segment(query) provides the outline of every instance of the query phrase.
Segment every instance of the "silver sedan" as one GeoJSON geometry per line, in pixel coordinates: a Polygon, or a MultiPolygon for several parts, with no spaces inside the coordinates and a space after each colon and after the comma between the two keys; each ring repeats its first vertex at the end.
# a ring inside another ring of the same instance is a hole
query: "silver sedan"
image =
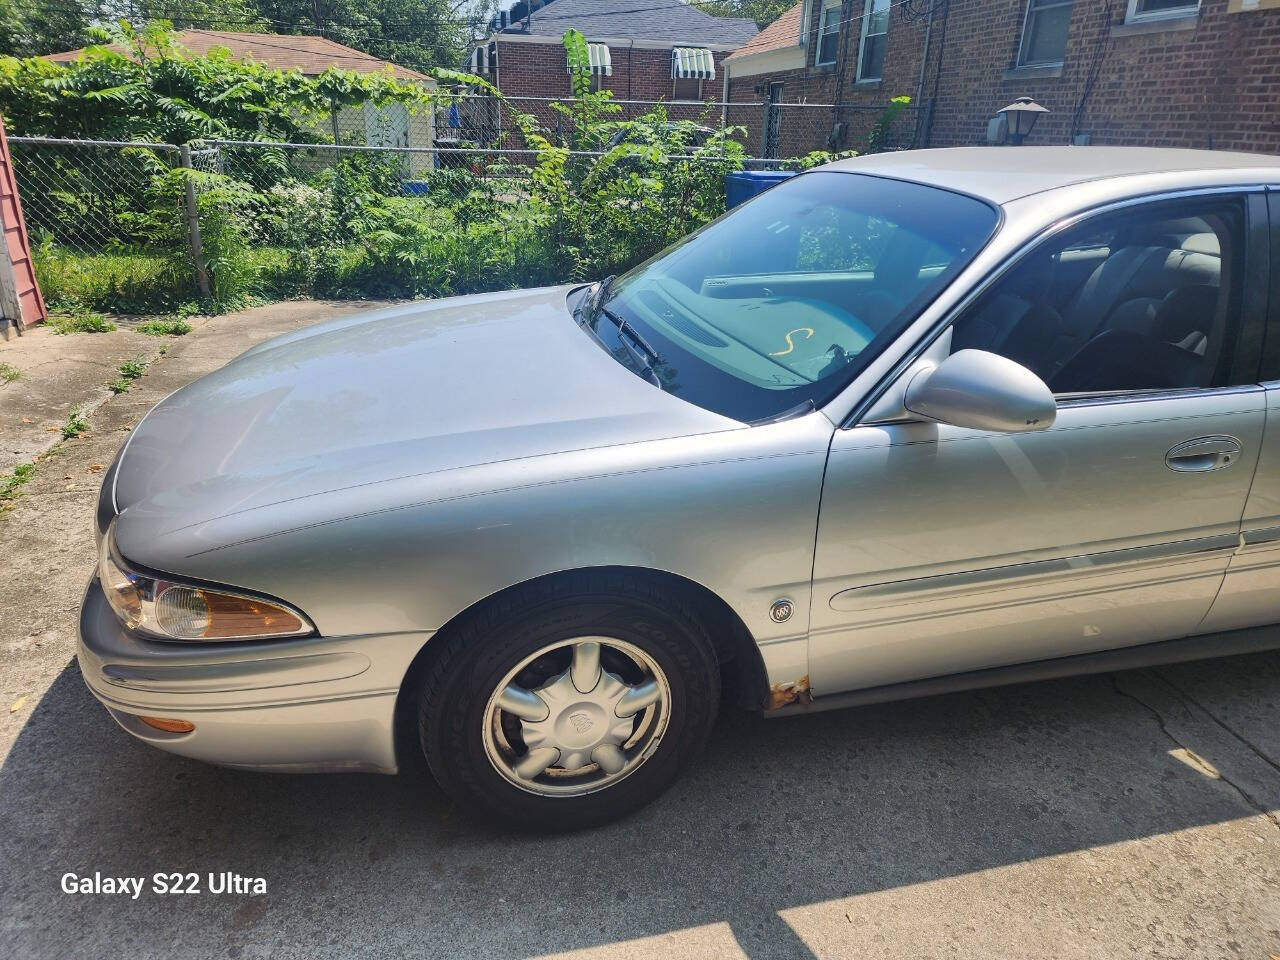
{"type": "Polygon", "coordinates": [[[315,326],[262,344],[162,402],[138,425],[106,476],[98,509],[99,569],[82,605],[79,659],[89,688],[128,733],[171,752],[247,769],[392,772],[420,758],[464,809],[525,829],[574,829],[620,816],[657,796],[702,747],[723,697],[774,716],[1025,679],[1259,649],[1275,643],[1280,545],[1280,158],[1173,150],[1021,147],[921,151],[846,160],[786,181],[616,280],[407,305],[315,326]]]}

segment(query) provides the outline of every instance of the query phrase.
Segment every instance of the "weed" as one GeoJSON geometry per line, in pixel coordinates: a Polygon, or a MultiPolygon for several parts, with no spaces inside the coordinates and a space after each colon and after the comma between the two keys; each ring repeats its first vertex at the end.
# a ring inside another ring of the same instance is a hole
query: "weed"
{"type": "Polygon", "coordinates": [[[35,465],[28,463],[16,465],[11,476],[0,477],[0,512],[10,509],[13,501],[17,498],[21,486],[31,479],[35,471],[35,465]]]}
{"type": "Polygon", "coordinates": [[[88,310],[81,309],[55,315],[50,318],[49,324],[54,333],[63,335],[75,333],[92,333],[111,332],[117,329],[115,324],[101,314],[88,310]]]}
{"type": "Polygon", "coordinates": [[[192,325],[180,318],[174,317],[145,322],[136,328],[138,332],[151,336],[182,336],[192,331],[192,325]]]}
{"type": "Polygon", "coordinates": [[[7,383],[11,383],[19,379],[23,376],[22,372],[17,368],[6,363],[0,363],[0,382],[7,383]]]}
{"type": "Polygon", "coordinates": [[[67,421],[61,428],[61,435],[67,439],[76,437],[87,431],[89,424],[81,406],[76,406],[70,411],[67,421]]]}
{"type": "Polygon", "coordinates": [[[139,357],[124,362],[118,369],[118,377],[108,384],[113,393],[119,394],[128,390],[134,380],[142,376],[148,366],[147,361],[139,357]]]}

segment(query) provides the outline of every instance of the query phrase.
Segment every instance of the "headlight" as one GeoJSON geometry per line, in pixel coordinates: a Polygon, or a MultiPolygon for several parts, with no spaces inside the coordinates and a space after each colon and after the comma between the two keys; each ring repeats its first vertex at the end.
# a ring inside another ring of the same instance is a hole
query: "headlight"
{"type": "Polygon", "coordinates": [[[315,632],[312,626],[299,612],[261,598],[148,576],[131,570],[122,559],[114,546],[114,521],[101,541],[98,566],[99,581],[110,606],[127,628],[147,633],[162,639],[190,641],[221,641],[298,636],[315,632]]]}

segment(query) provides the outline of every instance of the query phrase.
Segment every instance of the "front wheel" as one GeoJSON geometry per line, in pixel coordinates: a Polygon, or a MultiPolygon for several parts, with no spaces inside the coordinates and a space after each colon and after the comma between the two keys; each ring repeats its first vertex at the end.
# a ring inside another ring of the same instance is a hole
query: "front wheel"
{"type": "Polygon", "coordinates": [[[704,744],[717,712],[720,678],[713,646],[695,611],[681,597],[661,594],[646,582],[623,576],[575,587],[533,586],[508,601],[486,608],[453,633],[431,663],[420,696],[419,729],[423,750],[434,776],[461,806],[520,830],[555,831],[582,828],[618,818],[649,802],[667,787],[704,744]]]}

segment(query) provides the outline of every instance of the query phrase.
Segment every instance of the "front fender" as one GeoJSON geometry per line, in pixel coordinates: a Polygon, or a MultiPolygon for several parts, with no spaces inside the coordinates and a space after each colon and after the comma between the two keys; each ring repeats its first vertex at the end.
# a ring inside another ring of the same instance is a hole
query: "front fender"
{"type": "Polygon", "coordinates": [[[819,412],[791,421],[712,434],[528,458],[382,482],[221,517],[139,543],[126,555],[154,569],[280,596],[306,613],[324,635],[435,630],[486,596],[543,575],[586,567],[627,566],[665,571],[704,585],[734,609],[758,644],[801,642],[807,636],[813,551],[820,491],[832,426],[819,412]],[[793,602],[794,615],[781,625],[770,618],[770,605],[783,596],[793,602]]]}

